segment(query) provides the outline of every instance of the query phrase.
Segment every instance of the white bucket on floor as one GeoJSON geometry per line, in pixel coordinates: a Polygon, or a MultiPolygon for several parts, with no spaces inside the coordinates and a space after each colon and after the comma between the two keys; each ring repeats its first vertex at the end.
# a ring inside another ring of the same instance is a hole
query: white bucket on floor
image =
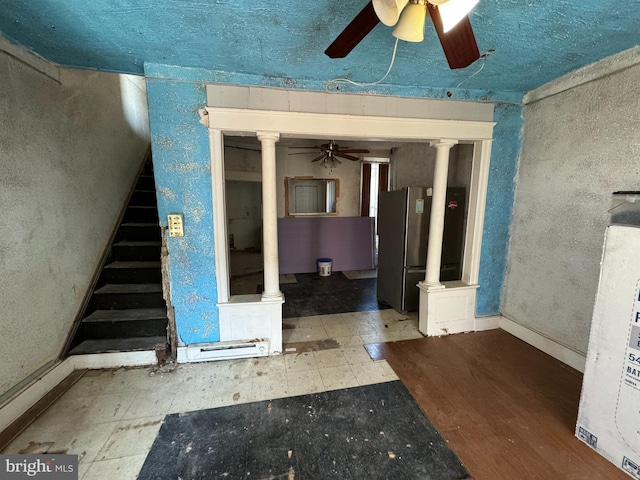
{"type": "Polygon", "coordinates": [[[328,258],[321,258],[317,259],[317,269],[319,276],[321,276],[326,277],[331,275],[332,261],[332,259],[328,258]]]}

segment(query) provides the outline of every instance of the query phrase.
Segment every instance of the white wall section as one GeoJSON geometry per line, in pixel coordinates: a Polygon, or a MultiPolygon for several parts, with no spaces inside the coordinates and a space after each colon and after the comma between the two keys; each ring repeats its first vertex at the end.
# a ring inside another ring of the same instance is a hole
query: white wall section
{"type": "Polygon", "coordinates": [[[605,228],[609,221],[612,198],[610,193],[620,190],[640,190],[640,176],[640,65],[630,67],[623,61],[620,72],[607,60],[612,69],[608,75],[525,106],[522,150],[517,179],[514,209],[502,308],[502,313],[518,323],[578,352],[586,352],[600,265],[605,228]]]}

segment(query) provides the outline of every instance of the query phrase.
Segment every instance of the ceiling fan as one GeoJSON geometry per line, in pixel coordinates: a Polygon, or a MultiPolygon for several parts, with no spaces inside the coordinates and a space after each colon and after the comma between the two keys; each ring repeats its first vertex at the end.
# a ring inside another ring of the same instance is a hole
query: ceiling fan
{"type": "MultiPolygon", "coordinates": [[[[337,157],[359,162],[359,157],[352,155],[353,154],[369,153],[369,150],[363,149],[351,149],[345,148],[341,149],[339,145],[332,140],[330,142],[322,145],[309,147],[290,147],[288,148],[303,149],[314,149],[320,151],[320,155],[316,156],[311,162],[316,162],[321,161],[321,164],[326,168],[333,168],[342,163],[337,157]]],[[[289,155],[297,155],[313,153],[314,152],[297,152],[293,153],[289,153],[289,155]]]]}
{"type": "Polygon", "coordinates": [[[380,22],[388,26],[397,25],[393,32],[394,37],[407,41],[418,42],[423,40],[424,23],[427,11],[432,20],[449,65],[451,69],[465,68],[478,59],[480,54],[467,13],[477,4],[479,0],[371,0],[337,37],[324,53],[331,58],[344,58],[380,22]]]}

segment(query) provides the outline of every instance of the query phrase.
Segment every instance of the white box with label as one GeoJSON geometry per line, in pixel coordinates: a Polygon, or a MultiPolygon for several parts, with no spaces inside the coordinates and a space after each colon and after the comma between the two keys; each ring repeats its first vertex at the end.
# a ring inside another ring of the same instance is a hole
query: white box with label
{"type": "Polygon", "coordinates": [[[628,474],[632,478],[640,480],[640,227],[613,225],[607,228],[602,259],[600,277],[593,315],[576,432],[576,436],[628,474]]]}

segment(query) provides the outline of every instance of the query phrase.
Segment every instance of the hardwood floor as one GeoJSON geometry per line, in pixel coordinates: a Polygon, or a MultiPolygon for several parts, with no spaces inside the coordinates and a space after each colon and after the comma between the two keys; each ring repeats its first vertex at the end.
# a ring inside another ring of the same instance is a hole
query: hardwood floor
{"type": "Polygon", "coordinates": [[[407,387],[429,418],[454,450],[476,480],[519,479],[608,479],[629,479],[627,475],[574,437],[582,380],[582,374],[501,330],[428,338],[376,345],[373,352],[384,357],[407,387]]]}

